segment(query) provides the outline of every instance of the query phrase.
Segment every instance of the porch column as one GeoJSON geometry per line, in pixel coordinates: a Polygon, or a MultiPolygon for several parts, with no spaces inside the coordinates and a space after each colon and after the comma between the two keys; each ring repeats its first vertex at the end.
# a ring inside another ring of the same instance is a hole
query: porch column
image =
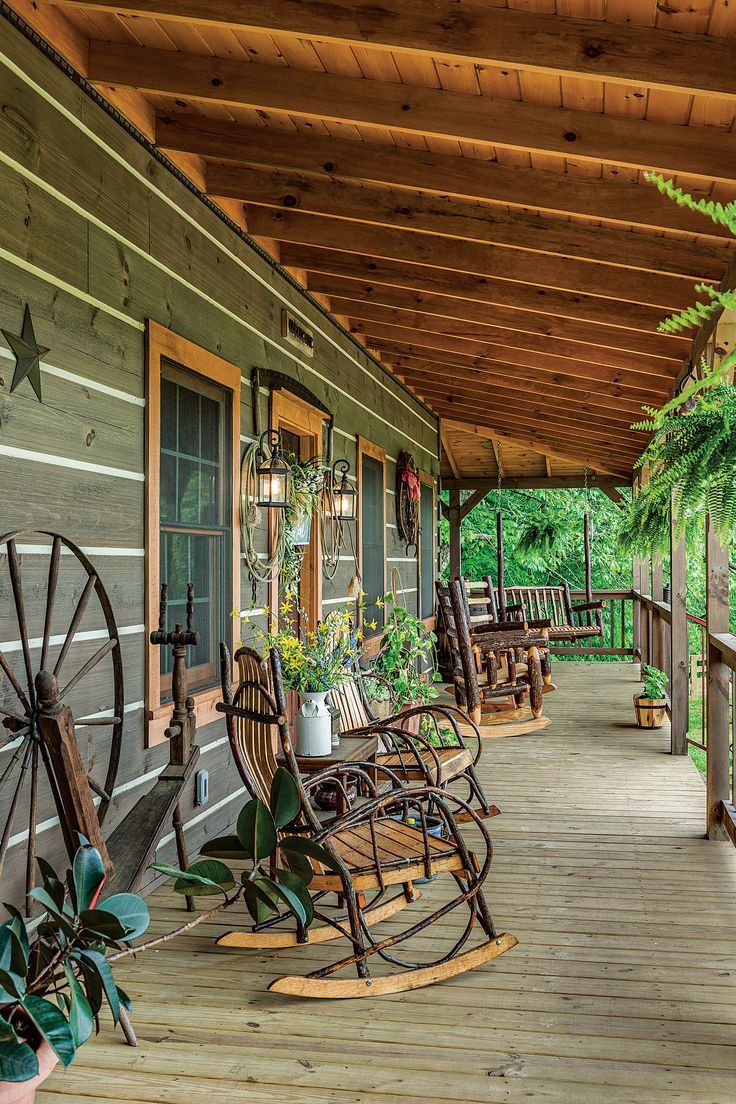
{"type": "Polygon", "coordinates": [[[672,507],[670,513],[670,552],[671,574],[670,581],[672,618],[671,623],[671,658],[670,681],[671,717],[671,754],[682,755],[687,754],[687,736],[689,725],[689,649],[687,617],[686,554],[686,544],[684,535],[676,539],[675,530],[677,519],[672,507]]]}
{"type": "Polygon", "coordinates": [[[727,632],[729,627],[728,587],[729,561],[728,552],[714,535],[709,516],[706,520],[706,618],[708,642],[707,647],[707,771],[706,775],[707,795],[706,835],[712,839],[724,838],[721,827],[721,802],[730,800],[729,779],[729,695],[731,671],[721,660],[720,652],[711,646],[709,634],[727,632]]]}
{"type": "MultiPolygon", "coordinates": [[[[641,661],[641,625],[642,607],[639,599],[635,598],[632,605],[632,646],[635,662],[637,658],[641,661]]],[[[642,592],[642,561],[635,556],[632,561],[632,587],[634,592],[642,592]]],[[[631,492],[634,498],[638,491],[638,479],[633,479],[631,492]]]]}
{"type": "Polygon", "coordinates": [[[449,494],[449,535],[450,557],[450,580],[460,577],[462,573],[460,494],[460,490],[451,490],[449,494]]]}
{"type": "MultiPolygon", "coordinates": [[[[651,664],[661,669],[665,669],[664,622],[658,613],[652,612],[650,624],[652,636],[650,641],[651,657],[651,664]]],[[[651,564],[651,596],[653,600],[661,602],[663,598],[663,564],[661,559],[653,558],[651,564]]]]}

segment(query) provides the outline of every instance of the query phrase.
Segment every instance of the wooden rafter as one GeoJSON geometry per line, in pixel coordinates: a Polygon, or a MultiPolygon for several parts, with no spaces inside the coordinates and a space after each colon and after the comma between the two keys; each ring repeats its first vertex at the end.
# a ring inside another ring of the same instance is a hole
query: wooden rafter
{"type": "Polygon", "coordinates": [[[441,443],[447,458],[454,477],[460,479],[460,469],[451,444],[449,438],[446,426],[440,421],[440,431],[441,443]]]}
{"type": "Polygon", "coordinates": [[[556,255],[531,253],[523,250],[447,238],[386,227],[373,226],[295,212],[247,206],[247,223],[250,233],[279,241],[381,257],[385,259],[427,265],[445,270],[524,283],[534,282],[553,289],[572,290],[583,287],[596,296],[659,307],[666,311],[681,310],[692,302],[693,281],[686,277],[646,272],[556,255]]]}
{"type": "Polygon", "coordinates": [[[683,173],[730,183],[736,180],[736,147],[722,127],[722,142],[714,142],[713,128],[686,127],[574,110],[544,107],[531,103],[449,91],[277,66],[254,65],[235,60],[94,40],[89,43],[89,76],[92,81],[135,88],[144,91],[312,118],[316,117],[358,126],[388,127],[399,132],[489,144],[511,149],[566,156],[630,168],[646,168],[674,174],[683,173]]]}
{"type": "MultiPolygon", "coordinates": [[[[491,326],[508,333],[510,343],[517,344],[525,335],[536,336],[589,348],[597,347],[635,354],[645,354],[679,362],[689,349],[689,340],[685,336],[668,335],[588,322],[467,299],[323,273],[315,272],[308,275],[308,286],[311,291],[329,296],[331,300],[346,304],[346,313],[354,312],[356,302],[362,307],[374,304],[405,313],[411,317],[412,313],[491,326]],[[348,311],[347,303],[353,304],[348,311]]],[[[656,327],[660,314],[652,311],[651,328],[656,327]]]]}
{"type": "Polygon", "coordinates": [[[296,176],[243,166],[216,163],[208,166],[207,191],[213,196],[241,200],[248,204],[334,217],[355,222],[387,226],[465,240],[553,254],[657,272],[720,280],[731,253],[717,242],[695,244],[674,239],[649,236],[582,224],[565,224],[557,220],[516,212],[512,214],[492,207],[446,197],[397,193],[302,175],[296,176]]]}
{"type": "Polygon", "coordinates": [[[665,313],[663,309],[617,300],[606,299],[578,290],[568,292],[541,286],[538,281],[522,284],[501,278],[494,279],[446,270],[419,263],[409,264],[369,255],[284,243],[280,251],[282,263],[287,267],[302,271],[342,276],[465,299],[511,308],[532,311],[644,332],[657,339],[656,328],[665,313]]]}
{"type": "MultiPolygon", "coordinates": [[[[465,352],[458,343],[450,342],[447,349],[443,349],[431,340],[433,336],[411,331],[400,338],[373,334],[372,347],[379,348],[392,356],[431,361],[440,364],[507,373],[513,375],[515,365],[536,369],[540,374],[540,386],[548,380],[548,373],[577,376],[582,380],[594,380],[642,389],[642,401],[646,401],[646,395],[655,396],[670,393],[675,377],[664,373],[657,374],[641,372],[580,361],[574,362],[565,358],[546,358],[541,354],[520,350],[509,349],[497,358],[490,349],[481,349],[477,352],[465,352]]],[[[550,384],[554,385],[555,379],[549,379],[550,384]]]]}
{"type": "MultiPolygon", "coordinates": [[[[491,160],[472,158],[381,145],[269,128],[259,128],[193,115],[158,115],[156,125],[157,143],[167,149],[267,166],[304,171],[318,175],[368,181],[444,195],[481,200],[614,222],[729,238],[728,229],[705,223],[701,216],[665,201],[653,188],[617,180],[573,176],[521,166],[510,167],[491,160]]],[[[698,198],[699,194],[695,181],[690,191],[698,198]]]]}
{"type": "Polygon", "coordinates": [[[643,84],[684,92],[733,97],[736,93],[729,42],[701,35],[614,23],[492,7],[483,4],[463,5],[462,12],[449,0],[429,5],[423,0],[396,0],[376,6],[356,6],[343,0],[323,0],[319,4],[293,0],[267,5],[251,0],[79,0],[61,0],[74,6],[206,23],[261,32],[280,32],[333,43],[436,56],[457,63],[506,66],[545,73],[566,74],[629,84],[643,84]]]}
{"type": "Polygon", "coordinates": [[[491,324],[457,318],[452,319],[435,314],[391,308],[370,302],[349,300],[331,296],[331,309],[337,314],[351,318],[353,331],[362,335],[372,331],[376,324],[396,330],[420,331],[424,334],[435,334],[442,338],[459,340],[461,349],[465,340],[489,345],[491,355],[503,360],[505,348],[522,349],[537,353],[617,367],[643,370],[648,366],[653,374],[677,373],[682,359],[674,354],[674,346],[670,356],[666,358],[641,352],[622,351],[616,347],[585,344],[500,328],[491,324]]]}

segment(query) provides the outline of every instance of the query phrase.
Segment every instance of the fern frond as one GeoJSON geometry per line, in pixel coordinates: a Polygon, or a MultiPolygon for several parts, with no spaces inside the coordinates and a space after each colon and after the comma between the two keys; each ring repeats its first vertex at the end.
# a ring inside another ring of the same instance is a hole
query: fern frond
{"type": "Polygon", "coordinates": [[[725,226],[736,236],[736,202],[732,201],[724,205],[719,202],[708,199],[702,199],[696,200],[681,188],[675,186],[673,181],[655,172],[645,171],[644,177],[647,182],[655,184],[659,191],[680,206],[709,217],[714,223],[725,226]]]}

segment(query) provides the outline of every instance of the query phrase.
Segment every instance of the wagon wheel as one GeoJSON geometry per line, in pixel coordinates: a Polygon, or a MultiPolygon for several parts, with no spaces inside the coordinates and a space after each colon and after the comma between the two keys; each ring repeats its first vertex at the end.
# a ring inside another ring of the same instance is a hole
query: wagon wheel
{"type": "Polygon", "coordinates": [[[61,702],[72,707],[76,730],[86,726],[101,726],[110,730],[110,737],[94,773],[86,778],[102,825],[111,801],[120,759],[124,705],[123,669],[118,631],[107,592],[89,558],[64,536],[48,531],[19,530],[0,536],[0,593],[9,586],[8,601],[1,602],[0,614],[5,619],[4,643],[0,644],[0,802],[6,811],[4,823],[0,820],[0,875],[17,825],[16,844],[26,843],[26,891],[32,889],[35,879],[36,841],[40,770],[45,770],[51,795],[58,810],[59,794],[47,748],[40,733],[36,675],[46,669],[58,679],[61,702]],[[105,692],[105,704],[111,703],[112,709],[89,709],[89,677],[103,661],[110,673],[110,692],[105,692]],[[32,578],[34,602],[27,604],[30,583],[23,581],[18,545],[20,540],[33,542],[32,578]],[[69,653],[75,643],[86,645],[93,640],[93,654],[78,667],[70,664],[69,653]],[[60,568],[65,592],[71,589],[70,613],[59,612],[59,586],[60,568]],[[92,716],[77,716],[80,694],[92,716]],[[51,547],[38,545],[39,539],[51,539],[51,547]],[[37,625],[29,618],[40,617],[37,625]]]}

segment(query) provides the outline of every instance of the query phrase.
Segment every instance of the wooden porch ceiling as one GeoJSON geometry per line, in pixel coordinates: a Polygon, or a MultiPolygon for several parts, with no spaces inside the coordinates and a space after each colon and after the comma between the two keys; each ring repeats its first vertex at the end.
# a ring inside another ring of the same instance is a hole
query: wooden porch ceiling
{"type": "Polygon", "coordinates": [[[698,196],[732,200],[736,178],[736,80],[732,63],[736,8],[713,0],[693,6],[634,0],[522,0],[505,8],[474,0],[391,0],[377,8],[342,0],[264,4],[246,0],[64,0],[60,4],[17,0],[14,6],[284,265],[443,419],[443,472],[454,478],[494,475],[498,440],[509,477],[575,478],[584,468],[627,479],[644,438],[629,428],[644,404],[666,399],[689,351],[689,340],[656,333],[661,317],[692,302],[694,281],[720,281],[735,253],[725,231],[669,202],[642,179],[644,169],[661,170],[698,196]]]}

